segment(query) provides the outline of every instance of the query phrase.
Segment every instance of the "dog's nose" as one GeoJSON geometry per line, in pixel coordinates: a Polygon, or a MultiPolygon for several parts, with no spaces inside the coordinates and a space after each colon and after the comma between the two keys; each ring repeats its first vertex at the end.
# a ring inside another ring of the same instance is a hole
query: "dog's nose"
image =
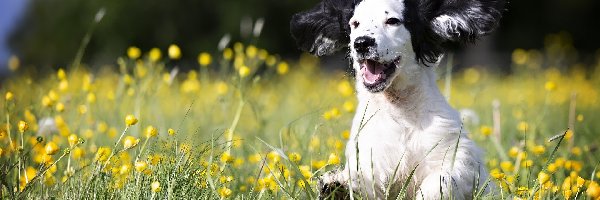
{"type": "Polygon", "coordinates": [[[365,36],[359,36],[361,37],[357,37],[354,42],[354,47],[357,53],[364,53],[368,52],[369,48],[375,46],[375,39],[371,37],[365,36]]]}

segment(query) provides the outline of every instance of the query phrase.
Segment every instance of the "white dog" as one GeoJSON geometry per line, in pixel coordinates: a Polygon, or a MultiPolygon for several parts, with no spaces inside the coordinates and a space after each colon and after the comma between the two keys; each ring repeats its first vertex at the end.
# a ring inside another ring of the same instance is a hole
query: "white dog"
{"type": "Polygon", "coordinates": [[[291,23],[292,34],[301,48],[317,55],[330,54],[343,47],[349,47],[349,53],[356,76],[356,87],[359,103],[352,127],[351,136],[346,146],[346,164],[343,170],[332,171],[320,177],[318,187],[321,197],[351,198],[353,193],[373,199],[396,199],[401,192],[408,199],[471,199],[477,190],[488,191],[490,186],[484,187],[488,176],[478,148],[466,135],[462,127],[459,113],[450,106],[437,88],[434,67],[438,62],[447,46],[473,41],[480,36],[488,33],[496,28],[504,2],[491,0],[366,0],[359,2],[348,0],[325,0],[311,10],[295,15],[291,23]]]}

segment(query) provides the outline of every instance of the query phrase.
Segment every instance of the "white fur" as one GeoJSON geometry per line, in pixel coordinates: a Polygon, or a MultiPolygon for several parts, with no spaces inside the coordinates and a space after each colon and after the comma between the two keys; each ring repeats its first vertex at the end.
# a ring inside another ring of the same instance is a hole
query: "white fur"
{"type": "Polygon", "coordinates": [[[432,24],[435,28],[433,29],[436,30],[437,34],[449,39],[453,38],[455,37],[451,34],[456,34],[456,36],[460,36],[460,32],[459,29],[469,30],[472,32],[465,21],[465,20],[459,17],[453,17],[446,15],[442,15],[437,17],[433,20],[432,24]]]}
{"type": "Polygon", "coordinates": [[[365,0],[357,6],[350,22],[352,28],[351,33],[350,54],[353,58],[357,56],[352,44],[357,37],[368,36],[375,38],[377,45],[377,52],[382,61],[391,61],[400,56],[401,60],[391,77],[387,88],[383,92],[372,93],[365,88],[359,64],[355,58],[353,65],[356,71],[356,86],[359,103],[352,127],[351,136],[346,147],[346,164],[344,169],[336,173],[328,173],[320,179],[325,183],[337,181],[350,187],[353,193],[365,194],[371,199],[395,198],[403,184],[408,178],[412,170],[416,168],[408,189],[408,199],[431,199],[450,198],[450,193],[454,199],[469,199],[475,186],[473,180],[478,180],[480,186],[486,181],[487,175],[480,158],[480,151],[462,129],[459,113],[450,106],[437,88],[434,67],[428,67],[416,61],[408,30],[403,25],[397,26],[386,25],[385,21],[391,17],[402,19],[404,7],[402,1],[394,0],[365,0]],[[354,22],[359,22],[357,27],[352,26],[354,22]],[[389,194],[385,191],[391,187],[389,194]]]}

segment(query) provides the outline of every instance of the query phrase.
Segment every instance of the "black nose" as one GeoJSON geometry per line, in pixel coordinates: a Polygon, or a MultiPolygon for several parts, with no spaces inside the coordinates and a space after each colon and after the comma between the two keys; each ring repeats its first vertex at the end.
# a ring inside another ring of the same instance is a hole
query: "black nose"
{"type": "Polygon", "coordinates": [[[354,42],[354,47],[357,53],[365,53],[369,51],[369,47],[371,47],[375,46],[375,39],[371,37],[365,36],[359,36],[361,37],[357,37],[354,42]]]}

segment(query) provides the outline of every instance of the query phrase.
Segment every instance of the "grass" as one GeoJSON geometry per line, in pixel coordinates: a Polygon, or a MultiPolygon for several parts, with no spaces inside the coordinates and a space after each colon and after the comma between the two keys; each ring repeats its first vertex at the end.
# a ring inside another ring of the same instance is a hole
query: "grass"
{"type": "MultiPolygon", "coordinates": [[[[356,103],[351,76],[343,72],[322,71],[316,58],[304,55],[296,62],[287,62],[256,46],[237,43],[218,53],[200,53],[197,64],[189,71],[178,70],[180,54],[176,45],[171,46],[165,55],[157,48],[143,54],[139,48],[131,47],[125,56],[117,59],[117,66],[92,70],[84,66],[48,73],[21,71],[14,65],[14,76],[2,83],[3,123],[0,135],[0,198],[117,199],[185,199],[189,198],[232,199],[304,199],[317,197],[315,186],[318,175],[342,166],[343,154],[356,103]]],[[[498,196],[490,196],[474,190],[475,199],[505,198],[524,199],[600,199],[599,173],[596,169],[600,160],[598,156],[599,105],[600,67],[591,67],[586,70],[580,66],[569,67],[568,50],[554,47],[564,45],[559,36],[548,36],[555,41],[542,50],[514,50],[511,75],[498,75],[481,68],[469,68],[443,76],[438,82],[452,105],[466,113],[464,128],[472,139],[486,151],[485,163],[491,175],[489,182],[500,186],[498,196]]]]}

